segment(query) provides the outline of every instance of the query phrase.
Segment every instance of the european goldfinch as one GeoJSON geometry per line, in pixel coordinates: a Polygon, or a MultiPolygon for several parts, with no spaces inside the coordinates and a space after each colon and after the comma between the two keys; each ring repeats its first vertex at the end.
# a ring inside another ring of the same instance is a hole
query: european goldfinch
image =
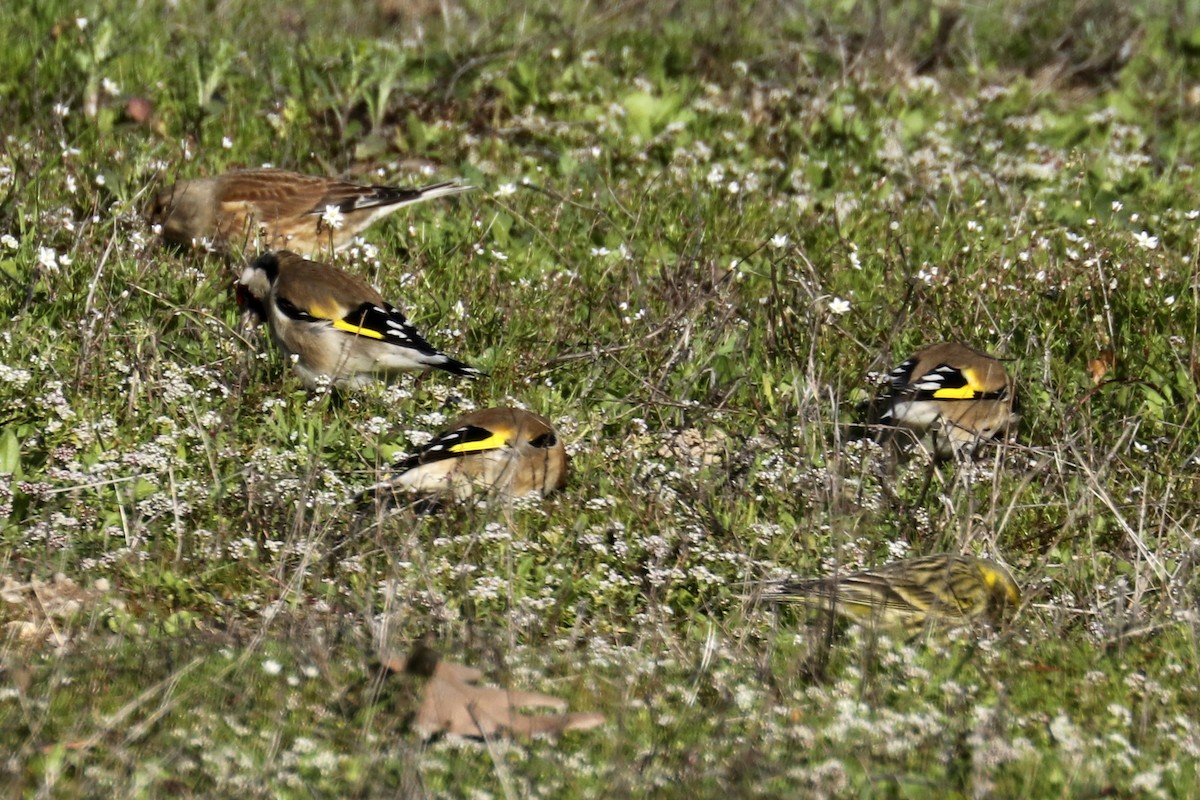
{"type": "Polygon", "coordinates": [[[461,500],[476,492],[500,494],[511,497],[544,496],[565,486],[568,472],[568,458],[561,438],[546,417],[515,408],[502,407],[478,410],[462,416],[402,464],[398,475],[378,485],[376,489],[389,488],[421,494],[452,494],[461,500]]]}
{"type": "Polygon", "coordinates": [[[940,554],[897,561],[878,568],[831,578],[780,582],[768,588],[762,597],[775,601],[797,601],[814,610],[830,610],[850,620],[883,627],[899,627],[912,632],[932,622],[960,625],[985,617],[995,620],[1007,606],[1019,606],[1021,599],[1020,589],[1008,570],[996,562],[973,557],[940,554]]]}
{"type": "Polygon", "coordinates": [[[958,343],[940,343],[920,349],[891,372],[889,378],[889,394],[878,422],[910,430],[918,440],[930,434],[934,453],[938,458],[950,458],[956,451],[974,454],[981,443],[1004,435],[1017,419],[1014,409],[1014,387],[1002,363],[992,356],[958,343]]]}
{"type": "Polygon", "coordinates": [[[462,376],[479,377],[484,373],[433,348],[395,307],[383,300],[380,294],[359,278],[330,265],[308,260],[292,252],[282,251],[261,256],[244,269],[239,282],[239,300],[265,315],[276,344],[294,361],[297,373],[309,387],[318,384],[323,376],[339,387],[354,388],[398,372],[440,369],[462,376]]]}
{"type": "Polygon", "coordinates": [[[204,241],[217,250],[256,247],[259,251],[285,248],[306,255],[331,252],[345,247],[370,224],[404,206],[466,191],[473,187],[452,182],[440,183],[417,189],[365,185],[277,169],[234,170],[219,176],[182,181],[158,191],[146,214],[152,224],[161,225],[165,240],[188,247],[204,241]]]}

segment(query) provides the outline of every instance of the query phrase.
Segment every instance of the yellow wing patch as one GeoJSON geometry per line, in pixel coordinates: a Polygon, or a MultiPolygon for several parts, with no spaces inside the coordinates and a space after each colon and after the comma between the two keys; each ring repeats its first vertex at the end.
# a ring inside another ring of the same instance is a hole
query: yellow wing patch
{"type": "Polygon", "coordinates": [[[449,452],[460,453],[476,452],[501,448],[507,445],[510,437],[508,432],[504,431],[499,431],[482,440],[474,441],[466,441],[455,445],[449,448],[449,452]]]}
{"type": "Polygon", "coordinates": [[[964,387],[940,389],[934,392],[932,396],[937,399],[973,399],[976,395],[976,390],[970,386],[964,386],[964,387]]]}
{"type": "MultiPolygon", "coordinates": [[[[341,319],[334,319],[332,327],[355,334],[381,340],[385,338],[383,334],[375,330],[352,324],[341,319]]],[[[315,316],[325,316],[322,314],[314,313],[315,316]]]]}
{"type": "Polygon", "coordinates": [[[958,370],[967,384],[960,387],[947,387],[934,392],[933,397],[939,399],[971,399],[981,392],[982,382],[974,369],[967,368],[958,370]]]}
{"type": "Polygon", "coordinates": [[[304,310],[313,316],[323,319],[338,321],[346,315],[347,310],[337,305],[332,305],[320,302],[312,302],[304,310]]]}

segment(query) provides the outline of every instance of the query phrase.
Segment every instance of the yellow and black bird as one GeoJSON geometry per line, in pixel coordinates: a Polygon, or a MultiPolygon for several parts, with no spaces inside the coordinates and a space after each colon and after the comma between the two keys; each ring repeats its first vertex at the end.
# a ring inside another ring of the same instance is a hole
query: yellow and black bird
{"type": "Polygon", "coordinates": [[[285,249],[309,256],[341,250],[369,225],[405,206],[466,191],[473,187],[455,182],[443,182],[415,189],[361,184],[278,169],[233,170],[218,176],[185,180],[160,190],[151,201],[147,215],[150,222],[161,226],[164,239],[183,246],[204,245],[223,251],[231,248],[256,251],[285,249]]]}
{"type": "Polygon", "coordinates": [[[957,453],[974,455],[982,443],[1004,436],[1016,422],[1014,385],[1001,362],[992,356],[959,343],[940,343],[921,348],[893,370],[889,375],[888,392],[878,421],[883,424],[909,430],[918,441],[929,434],[932,441],[932,450],[938,458],[948,458],[957,453]]]}
{"type": "Polygon", "coordinates": [[[799,602],[814,610],[831,611],[849,620],[874,626],[900,628],[912,632],[932,623],[959,625],[982,619],[998,620],[1006,608],[1019,606],[1022,592],[1008,570],[994,561],[966,556],[939,554],[896,561],[877,568],[830,578],[782,581],[766,586],[762,596],[766,600],[799,602]]]}
{"type": "Polygon", "coordinates": [[[451,495],[462,500],[474,494],[497,494],[509,497],[545,496],[565,486],[568,473],[568,459],[562,439],[549,421],[541,415],[511,407],[480,409],[463,415],[403,463],[398,474],[376,486],[376,490],[388,488],[420,495],[451,495]]]}
{"type": "Polygon", "coordinates": [[[339,387],[352,388],[402,372],[419,372],[434,368],[471,378],[484,376],[479,370],[449,356],[431,346],[401,312],[363,280],[331,265],[312,261],[286,250],[261,256],[245,267],[238,285],[239,302],[265,316],[276,344],[293,360],[297,374],[310,387],[326,380],[339,387]]]}

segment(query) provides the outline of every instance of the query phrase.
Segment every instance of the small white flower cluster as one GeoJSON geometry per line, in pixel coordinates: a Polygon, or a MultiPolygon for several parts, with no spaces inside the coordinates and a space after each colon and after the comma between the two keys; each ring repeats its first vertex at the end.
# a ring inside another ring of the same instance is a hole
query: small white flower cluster
{"type": "Polygon", "coordinates": [[[60,271],[60,267],[69,265],[73,262],[69,255],[65,254],[59,254],[53,247],[39,247],[37,258],[38,264],[52,274],[56,274],[60,271]]]}
{"type": "Polygon", "coordinates": [[[23,389],[30,381],[32,377],[31,373],[27,370],[11,367],[0,363],[0,383],[6,384],[16,389],[23,389]]]}

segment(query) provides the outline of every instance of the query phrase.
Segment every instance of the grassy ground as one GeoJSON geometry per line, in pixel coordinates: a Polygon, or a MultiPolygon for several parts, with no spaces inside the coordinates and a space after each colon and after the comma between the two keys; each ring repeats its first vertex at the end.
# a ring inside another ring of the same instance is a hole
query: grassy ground
{"type": "Polygon", "coordinates": [[[239,3],[15,1],[0,28],[0,311],[0,599],[6,631],[0,680],[0,771],[9,796],[546,796],[1197,796],[1200,743],[1196,556],[1200,467],[1198,304],[1200,108],[1200,20],[1178,3],[909,3],[534,5],[515,13],[505,3],[310,3],[296,12],[239,3]],[[230,290],[237,263],[162,248],[138,212],[160,182],[263,163],[408,185],[461,176],[480,190],[397,215],[345,260],[402,305],[435,342],[492,373],[473,385],[435,375],[338,399],[306,393],[260,334],[240,329],[230,290]],[[745,581],[948,550],[993,556],[1012,566],[1028,599],[1005,628],[900,640],[853,631],[828,643],[804,613],[747,603],[745,581]],[[571,444],[575,472],[567,491],[541,504],[454,508],[440,515],[379,518],[343,502],[461,407],[520,401],[556,420],[571,444]],[[1018,443],[958,469],[912,462],[889,477],[878,448],[853,438],[872,379],[922,343],[959,338],[1011,360],[1023,404],[1018,443]],[[401,681],[381,679],[374,661],[427,633],[447,657],[483,668],[492,683],[552,693],[608,716],[608,726],[553,742],[420,742],[404,727],[413,707],[401,681]]]}

